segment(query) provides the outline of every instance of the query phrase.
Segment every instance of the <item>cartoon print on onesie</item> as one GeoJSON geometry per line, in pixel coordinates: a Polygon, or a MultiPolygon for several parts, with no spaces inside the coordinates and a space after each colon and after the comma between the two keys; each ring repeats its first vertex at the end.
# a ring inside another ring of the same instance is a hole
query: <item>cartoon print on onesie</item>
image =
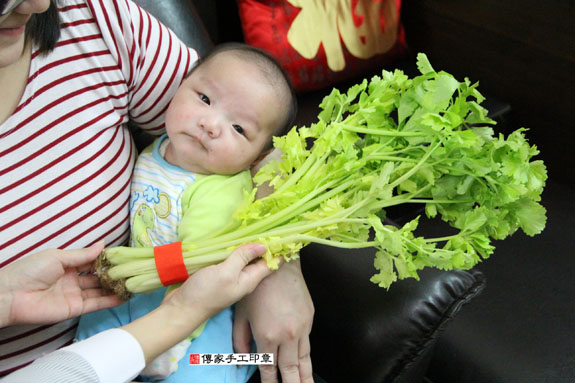
{"type": "MultiPolygon", "coordinates": [[[[139,204],[133,219],[132,226],[132,246],[139,247],[153,247],[155,245],[150,238],[150,232],[154,230],[155,227],[156,217],[162,219],[168,217],[170,212],[171,207],[170,200],[167,194],[162,192],[158,194],[158,202],[154,201],[147,201],[139,204]],[[153,208],[150,207],[149,203],[153,204],[153,208]]],[[[141,194],[135,191],[133,197],[134,204],[136,204],[141,194]]]]}

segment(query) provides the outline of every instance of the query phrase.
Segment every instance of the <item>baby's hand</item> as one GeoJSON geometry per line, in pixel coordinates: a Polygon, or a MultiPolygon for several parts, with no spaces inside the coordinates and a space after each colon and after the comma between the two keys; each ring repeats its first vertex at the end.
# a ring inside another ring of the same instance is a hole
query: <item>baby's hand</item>
{"type": "Polygon", "coordinates": [[[266,250],[265,246],[257,243],[243,245],[236,250],[221,264],[206,267],[192,274],[184,284],[166,297],[165,303],[177,306],[181,309],[192,308],[196,310],[200,307],[206,310],[209,316],[213,316],[223,309],[231,305],[253,291],[262,280],[272,273],[263,259],[253,261],[264,254],[266,250]]]}

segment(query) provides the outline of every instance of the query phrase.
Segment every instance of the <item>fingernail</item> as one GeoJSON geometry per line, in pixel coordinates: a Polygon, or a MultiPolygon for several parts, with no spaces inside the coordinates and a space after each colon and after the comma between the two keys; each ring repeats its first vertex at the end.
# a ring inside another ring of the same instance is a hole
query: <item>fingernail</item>
{"type": "Polygon", "coordinates": [[[267,250],[267,249],[263,244],[259,243],[253,243],[250,249],[253,253],[254,254],[259,255],[263,255],[267,250]]]}

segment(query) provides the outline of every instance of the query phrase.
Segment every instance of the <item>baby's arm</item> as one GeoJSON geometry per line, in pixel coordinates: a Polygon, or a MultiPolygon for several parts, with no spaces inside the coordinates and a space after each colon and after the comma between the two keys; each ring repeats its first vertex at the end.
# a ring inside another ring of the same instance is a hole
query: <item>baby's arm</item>
{"type": "Polygon", "coordinates": [[[206,176],[199,176],[195,182],[185,191],[182,197],[182,218],[178,230],[178,236],[179,240],[189,243],[210,238],[224,231],[233,229],[238,224],[233,222],[233,215],[235,211],[244,201],[244,194],[252,192],[253,186],[250,171],[244,171],[231,176],[212,175],[206,176]]]}
{"type": "MultiPolygon", "coordinates": [[[[251,175],[247,171],[231,176],[212,175],[206,176],[197,176],[196,181],[189,186],[184,192],[181,199],[182,205],[182,216],[178,231],[178,240],[188,243],[192,243],[200,239],[206,239],[227,228],[233,227],[233,221],[232,216],[237,207],[243,202],[245,192],[250,192],[252,188],[251,175]]],[[[160,355],[146,366],[141,375],[154,379],[165,379],[177,370],[179,361],[184,356],[192,340],[201,335],[206,322],[203,322],[188,339],[182,341],[160,355]]],[[[167,289],[169,293],[176,284],[167,289]]]]}

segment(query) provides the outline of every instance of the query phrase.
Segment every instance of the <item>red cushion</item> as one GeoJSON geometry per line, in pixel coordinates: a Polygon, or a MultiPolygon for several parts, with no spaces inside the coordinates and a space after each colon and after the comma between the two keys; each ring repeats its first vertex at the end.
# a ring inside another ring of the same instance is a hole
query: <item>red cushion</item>
{"type": "Polygon", "coordinates": [[[407,53],[404,30],[400,22],[401,0],[238,0],[240,16],[246,43],[263,49],[275,56],[292,78],[295,88],[300,91],[318,89],[384,66],[407,53]]]}

